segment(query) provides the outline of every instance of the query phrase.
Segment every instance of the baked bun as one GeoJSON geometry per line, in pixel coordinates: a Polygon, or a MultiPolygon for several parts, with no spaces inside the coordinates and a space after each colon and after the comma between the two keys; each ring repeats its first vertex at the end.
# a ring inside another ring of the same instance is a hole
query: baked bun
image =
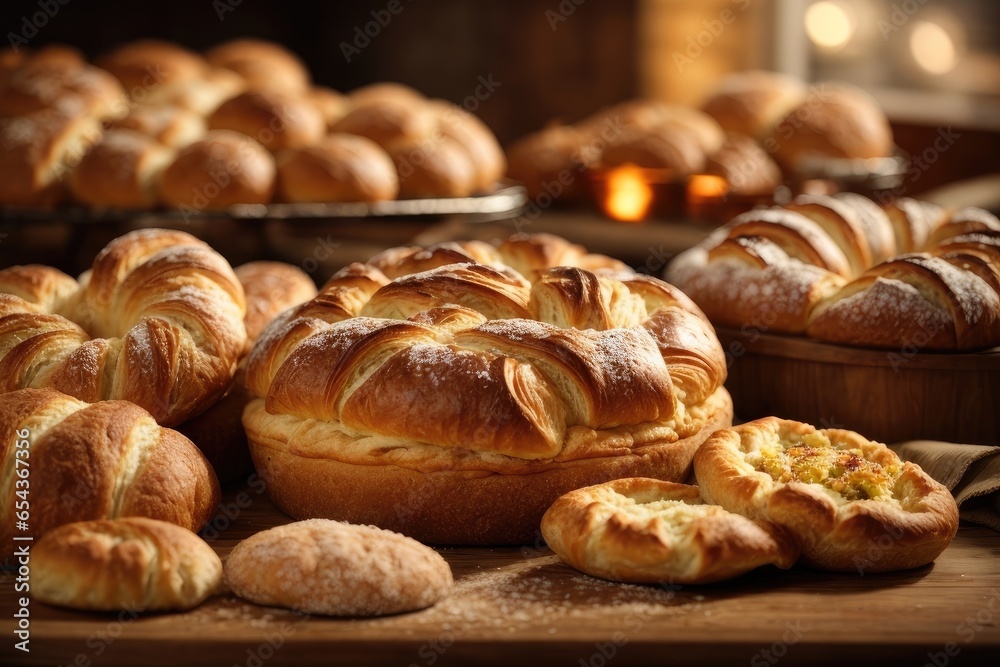
{"type": "Polygon", "coordinates": [[[290,93],[304,93],[309,85],[310,77],[307,69],[299,58],[279,44],[256,39],[237,39],[219,45],[206,52],[205,57],[212,66],[231,70],[242,77],[247,88],[253,90],[275,90],[290,93]]]}
{"type": "Polygon", "coordinates": [[[281,526],[257,533],[235,546],[225,564],[225,578],[234,593],[257,604],[286,607],[313,614],[340,616],[377,616],[414,611],[428,607],[448,596],[453,584],[452,573],[446,561],[433,550],[408,537],[374,527],[316,519],[281,526]]]}
{"type": "Polygon", "coordinates": [[[224,102],[208,118],[209,129],[237,131],[254,138],[267,148],[273,151],[289,148],[296,148],[315,144],[326,132],[326,124],[318,109],[304,97],[273,91],[248,91],[224,102]]]}
{"type": "Polygon", "coordinates": [[[459,143],[447,138],[441,138],[436,140],[430,139],[420,142],[394,142],[389,149],[389,154],[395,163],[399,181],[399,198],[412,199],[434,197],[467,197],[475,191],[477,175],[469,154],[459,143]]]}
{"type": "Polygon", "coordinates": [[[98,58],[95,63],[115,76],[122,84],[133,98],[138,98],[140,92],[148,92],[160,86],[165,86],[202,77],[207,69],[205,61],[201,56],[174,43],[148,39],[131,42],[120,46],[98,58]]]}
{"type": "Polygon", "coordinates": [[[101,140],[81,161],[77,168],[71,173],[69,181],[71,192],[77,201],[93,207],[132,208],[148,208],[154,206],[158,199],[157,189],[159,176],[173,158],[172,152],[152,138],[131,130],[120,129],[107,132],[101,140]]]}
{"type": "Polygon", "coordinates": [[[756,141],[745,135],[729,134],[720,149],[708,156],[705,165],[705,172],[724,178],[729,192],[740,195],[773,195],[776,189],[782,182],[782,174],[780,169],[770,156],[756,141]]]}
{"type": "Polygon", "coordinates": [[[181,148],[203,137],[206,131],[206,125],[204,119],[196,113],[179,107],[169,106],[154,106],[140,105],[132,109],[129,115],[110,124],[110,128],[136,131],[151,137],[165,146],[172,148],[181,148]]]}
{"type": "Polygon", "coordinates": [[[765,140],[779,122],[806,97],[806,86],[799,80],[789,76],[767,71],[753,70],[734,73],[726,77],[715,87],[702,104],[701,110],[714,118],[726,132],[746,135],[760,141],[765,140]]]}
{"type": "Polygon", "coordinates": [[[630,131],[615,141],[604,150],[601,159],[601,165],[607,169],[627,164],[635,165],[642,168],[667,170],[676,176],[685,176],[702,170],[705,163],[705,154],[700,145],[697,136],[689,129],[680,125],[664,123],[649,131],[630,131]]]}
{"type": "Polygon", "coordinates": [[[143,101],[144,105],[157,106],[171,106],[183,108],[204,117],[215,111],[221,103],[243,92],[246,84],[242,77],[230,70],[219,68],[207,70],[201,77],[160,86],[150,91],[143,101]]]}
{"type": "Polygon", "coordinates": [[[589,140],[588,135],[579,129],[568,126],[554,126],[523,137],[512,144],[507,151],[508,161],[508,175],[511,179],[522,182],[532,200],[539,200],[542,196],[575,201],[587,193],[583,174],[586,169],[596,165],[600,158],[599,148],[604,145],[589,140]]]}
{"type": "Polygon", "coordinates": [[[704,584],[731,578],[766,564],[787,568],[796,562],[797,549],[781,531],[766,524],[757,524],[742,516],[702,501],[697,487],[646,478],[626,478],[572,491],[556,500],[541,519],[541,531],[546,543],[567,564],[590,575],[615,581],[656,584],[704,584]]]}
{"type": "Polygon", "coordinates": [[[356,134],[370,139],[387,150],[391,150],[394,145],[403,144],[409,145],[431,139],[435,129],[436,117],[424,102],[416,103],[390,98],[380,98],[358,103],[357,101],[352,108],[330,128],[330,132],[356,134]]]}
{"type": "Polygon", "coordinates": [[[218,482],[208,462],[188,439],[173,430],[158,426],[149,412],[127,401],[105,401],[89,404],[51,389],[24,389],[5,394],[0,401],[0,460],[10,473],[3,490],[0,524],[0,536],[9,549],[15,532],[15,458],[22,460],[22,442],[30,443],[31,495],[31,535],[37,538],[62,525],[70,522],[137,516],[163,520],[191,530],[200,530],[214,514],[220,498],[218,482]],[[17,435],[27,430],[27,439],[17,435]]]}
{"type": "Polygon", "coordinates": [[[710,430],[731,419],[731,404],[722,384],[726,366],[722,347],[698,309],[675,288],[645,275],[618,279],[570,267],[549,268],[528,279],[508,267],[464,262],[390,279],[376,267],[354,264],[338,272],[311,301],[277,318],[257,341],[247,364],[247,385],[259,399],[249,405],[243,417],[255,463],[277,505],[296,518],[321,517],[380,525],[432,543],[494,544],[530,542],[543,512],[557,497],[574,488],[627,476],[653,476],[677,480],[687,474],[691,453],[710,430]]]}
{"type": "Polygon", "coordinates": [[[363,86],[351,91],[348,97],[353,105],[365,105],[369,103],[389,100],[406,104],[418,105],[425,102],[426,98],[417,90],[407,85],[394,82],[379,82],[363,86]]]}
{"type": "Polygon", "coordinates": [[[242,285],[246,296],[246,314],[244,320],[248,338],[252,344],[268,324],[283,311],[312,299],[317,293],[316,287],[311,277],[299,268],[282,262],[264,261],[255,261],[241,265],[233,270],[242,285]]]}
{"type": "Polygon", "coordinates": [[[0,117],[24,116],[52,108],[68,116],[92,116],[100,119],[124,116],[128,109],[125,92],[119,82],[107,72],[95,67],[77,64],[66,64],[57,62],[29,60],[26,64],[12,71],[4,77],[0,86],[0,117]]]}
{"type": "Polygon", "coordinates": [[[246,345],[243,290],[228,263],[202,241],[182,232],[152,229],[131,232],[114,240],[102,250],[74,290],[67,289],[73,279],[45,266],[22,266],[0,270],[0,391],[49,386],[88,402],[122,398],[145,408],[162,425],[177,425],[212,405],[227,389],[246,345]]]}
{"type": "Polygon", "coordinates": [[[140,611],[184,610],[195,607],[219,590],[222,580],[222,562],[211,547],[191,531],[166,522],[139,517],[89,521],[63,525],[46,534],[32,547],[32,598],[43,603],[84,610],[105,611],[123,610],[140,611]]]}
{"type": "Polygon", "coordinates": [[[393,160],[379,145],[363,137],[339,133],[329,135],[312,145],[286,152],[278,158],[278,187],[280,199],[290,202],[371,202],[395,199],[399,189],[399,181],[393,160]]]}
{"type": "Polygon", "coordinates": [[[877,102],[862,89],[844,84],[823,83],[812,87],[800,105],[791,110],[775,128],[765,145],[774,150],[776,158],[782,164],[793,169],[808,169],[814,162],[829,159],[859,159],[889,157],[893,151],[893,134],[887,118],[877,102]]]}
{"type": "Polygon", "coordinates": [[[55,110],[45,110],[27,116],[0,119],[0,204],[18,206],[47,208],[56,205],[64,196],[63,180],[101,136],[100,124],[93,117],[68,115],[55,110]]]}
{"type": "Polygon", "coordinates": [[[803,561],[822,570],[876,572],[918,567],[933,561],[949,544],[958,530],[958,508],[949,491],[913,463],[903,463],[886,445],[867,440],[855,432],[838,429],[817,429],[807,424],[769,417],[717,432],[695,454],[695,471],[704,499],[755,520],[767,521],[785,528],[801,547],[803,561]]]}
{"type": "Polygon", "coordinates": [[[253,139],[243,134],[227,130],[214,130],[206,133],[204,137],[180,150],[173,161],[162,174],[160,187],[162,200],[170,206],[192,208],[196,210],[222,210],[234,204],[265,204],[272,200],[275,187],[276,171],[274,159],[266,149],[253,139]]]}
{"type": "Polygon", "coordinates": [[[323,117],[328,130],[347,113],[352,104],[348,97],[327,87],[319,86],[313,86],[305,95],[306,99],[318,109],[323,117]]]}
{"type": "Polygon", "coordinates": [[[465,152],[471,163],[475,174],[474,189],[480,192],[487,192],[494,188],[503,177],[507,168],[506,157],[495,136],[482,120],[458,106],[442,101],[432,101],[431,107],[437,118],[437,130],[444,136],[458,143],[465,152]]]}

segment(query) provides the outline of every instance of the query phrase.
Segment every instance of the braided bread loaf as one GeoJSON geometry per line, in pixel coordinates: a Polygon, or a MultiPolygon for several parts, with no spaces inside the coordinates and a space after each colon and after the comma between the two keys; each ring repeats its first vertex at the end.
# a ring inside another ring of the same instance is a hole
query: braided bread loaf
{"type": "MultiPolygon", "coordinates": [[[[610,277],[571,267],[540,269],[553,250],[551,239],[518,238],[505,248],[473,243],[386,252],[369,265],[353,264],[334,275],[315,299],[278,317],[265,331],[249,355],[246,384],[258,398],[243,415],[254,460],[277,505],[296,518],[320,517],[375,524],[436,543],[515,543],[532,540],[545,509],[562,493],[591,483],[637,474],[676,480],[686,475],[694,449],[713,427],[731,420],[731,403],[723,387],[726,360],[712,327],[693,303],[672,286],[647,276],[610,277]],[[467,256],[480,253],[488,259],[520,257],[532,281],[509,267],[471,262],[467,256]],[[431,268],[392,280],[378,266],[392,274],[414,268],[431,268]],[[448,263],[464,253],[463,263],[448,263]]],[[[580,259],[593,266],[600,258],[584,254],[580,259]]]]}
{"type": "Polygon", "coordinates": [[[244,291],[228,263],[204,243],[185,233],[165,230],[144,230],[123,235],[104,248],[78,282],[54,269],[38,265],[16,266],[0,271],[0,392],[27,387],[52,387],[90,403],[108,399],[126,399],[148,410],[161,425],[175,425],[206,409],[226,391],[247,344],[244,322],[244,291]]]}
{"type": "Polygon", "coordinates": [[[690,295],[717,325],[802,335],[836,343],[890,348],[913,347],[934,350],[963,350],[1000,345],[1000,221],[986,211],[969,208],[952,213],[913,199],[900,199],[883,208],[860,195],[845,193],[832,197],[803,195],[787,206],[751,211],[736,218],[696,247],[679,255],[668,269],[667,278],[690,295]]]}
{"type": "Polygon", "coordinates": [[[130,516],[140,516],[163,520],[197,532],[212,516],[220,499],[219,484],[207,461],[189,440],[173,430],[159,427],[148,412],[127,401],[104,401],[90,405],[52,389],[24,389],[5,394],[0,401],[0,467],[5,473],[0,483],[0,542],[9,550],[15,530],[15,500],[30,499],[29,533],[37,538],[56,527],[70,522],[130,516]],[[25,478],[17,470],[30,470],[25,478]]]}

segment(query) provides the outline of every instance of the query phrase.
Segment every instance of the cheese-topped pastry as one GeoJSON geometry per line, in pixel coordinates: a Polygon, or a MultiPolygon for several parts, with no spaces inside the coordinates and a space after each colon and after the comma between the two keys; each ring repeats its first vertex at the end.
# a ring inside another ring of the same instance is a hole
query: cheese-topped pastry
{"type": "Polygon", "coordinates": [[[833,429],[818,430],[807,424],[770,417],[716,432],[697,452],[693,463],[703,499],[755,520],[771,522],[787,528],[799,543],[804,561],[822,569],[870,572],[918,567],[934,560],[952,540],[958,527],[958,508],[949,491],[914,464],[902,462],[889,448],[849,430],[833,429]]]}

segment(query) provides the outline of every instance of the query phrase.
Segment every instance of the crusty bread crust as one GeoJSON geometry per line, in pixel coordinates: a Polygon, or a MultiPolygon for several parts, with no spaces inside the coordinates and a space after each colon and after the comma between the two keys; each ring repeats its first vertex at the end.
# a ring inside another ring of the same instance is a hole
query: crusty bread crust
{"type": "Polygon", "coordinates": [[[626,478],[571,491],[554,502],[541,520],[541,530],[547,544],[568,564],[588,574],[616,581],[667,584],[704,584],[734,577],[765,564],[788,568],[795,562],[799,552],[790,539],[776,526],[757,523],[719,507],[703,504],[697,487],[646,478],[626,478]]]}
{"type": "Polygon", "coordinates": [[[901,462],[884,444],[871,442],[856,433],[837,429],[818,430],[807,424],[769,417],[717,432],[695,454],[694,467],[703,498],[755,520],[772,522],[787,529],[801,547],[803,561],[817,568],[837,571],[876,572],[918,567],[933,561],[951,542],[958,528],[958,508],[950,492],[914,464],[901,462]],[[874,463],[887,473],[891,491],[885,497],[850,500],[814,481],[777,481],[768,472],[757,470],[747,459],[747,454],[760,451],[762,447],[783,447],[815,434],[828,438],[836,449],[854,451],[859,459],[874,463]]]}

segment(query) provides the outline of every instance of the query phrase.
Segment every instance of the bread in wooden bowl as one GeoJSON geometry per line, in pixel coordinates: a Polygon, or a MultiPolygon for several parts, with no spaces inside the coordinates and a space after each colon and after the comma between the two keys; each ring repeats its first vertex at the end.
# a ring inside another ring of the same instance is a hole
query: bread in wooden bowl
{"type": "Polygon", "coordinates": [[[0,393],[27,387],[50,387],[89,402],[113,399],[128,400],[149,411],[158,423],[172,427],[205,410],[225,393],[247,344],[244,323],[245,299],[242,287],[227,261],[206,244],[185,232],[151,229],[131,232],[110,242],[96,257],[92,266],[78,281],[50,267],[36,265],[16,266],[0,270],[0,393]]]}
{"type": "Polygon", "coordinates": [[[358,525],[314,518],[258,532],[236,546],[225,562],[225,580],[235,594],[261,605],[286,607],[310,613],[337,616],[380,616],[418,610],[431,606],[449,594],[453,584],[451,569],[445,560],[433,550],[408,537],[372,526],[358,525]]]}
{"type": "Polygon", "coordinates": [[[738,329],[748,328],[771,333],[805,334],[818,340],[858,346],[903,349],[967,351],[1000,345],[1000,300],[989,258],[996,250],[990,239],[1000,233],[1000,220],[978,208],[949,213],[911,200],[901,200],[882,208],[857,195],[841,194],[834,197],[804,196],[783,207],[754,210],[738,216],[696,247],[677,256],[665,276],[695,300],[715,324],[738,329]],[[953,238],[962,238],[962,246],[947,246],[953,238]]]}
{"type": "MultiPolygon", "coordinates": [[[[530,280],[507,266],[462,261],[391,279],[377,266],[354,264],[337,273],[313,300],[277,318],[257,341],[247,365],[247,384],[257,397],[243,415],[255,463],[277,505],[295,518],[322,517],[379,525],[433,543],[498,544],[531,541],[546,507],[568,490],[621,477],[648,476],[677,480],[686,476],[694,449],[713,430],[731,420],[731,403],[723,387],[725,360],[713,330],[695,306],[672,286],[647,276],[607,277],[574,267],[537,268],[530,280]]],[[[541,261],[558,253],[538,251],[541,261]]]]}
{"type": "Polygon", "coordinates": [[[57,527],[71,522],[139,516],[170,522],[194,531],[200,530],[214,514],[220,498],[219,485],[211,467],[194,444],[174,430],[159,426],[148,412],[127,401],[102,401],[89,404],[51,389],[23,389],[0,396],[0,463],[6,472],[0,504],[0,537],[7,548],[14,548],[16,490],[30,490],[30,535],[37,539],[57,527]],[[26,478],[16,470],[31,470],[26,478]]]}
{"type": "Polygon", "coordinates": [[[949,491],[913,463],[904,463],[884,444],[873,442],[850,430],[817,428],[804,423],[768,417],[716,432],[695,454],[694,468],[703,499],[754,520],[771,522],[785,528],[800,546],[803,561],[817,568],[838,571],[877,572],[918,567],[932,562],[950,543],[958,529],[958,508],[949,491]]]}
{"type": "Polygon", "coordinates": [[[709,583],[734,577],[766,564],[789,568],[798,557],[797,548],[779,528],[763,523],[759,524],[716,505],[704,504],[697,487],[646,478],[626,478],[574,490],[556,500],[541,519],[541,530],[547,544],[564,562],[590,575],[622,582],[684,585],[709,583]]]}
{"type": "Polygon", "coordinates": [[[153,611],[186,610],[197,606],[221,589],[223,568],[222,562],[214,550],[193,532],[174,524],[142,517],[130,517],[115,519],[77,522],[63,525],[44,535],[31,549],[31,599],[47,604],[92,611],[153,611]]]}

